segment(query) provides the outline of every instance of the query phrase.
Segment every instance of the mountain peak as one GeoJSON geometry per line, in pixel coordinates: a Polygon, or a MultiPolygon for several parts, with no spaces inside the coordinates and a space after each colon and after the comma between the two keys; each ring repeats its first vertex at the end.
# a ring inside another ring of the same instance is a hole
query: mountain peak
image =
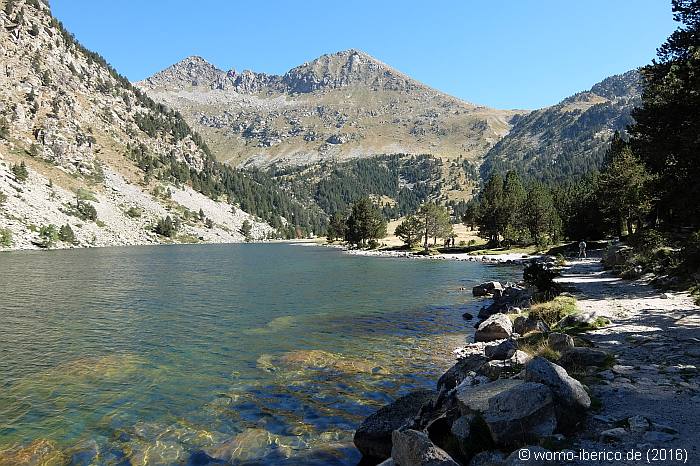
{"type": "Polygon", "coordinates": [[[365,85],[375,89],[380,88],[391,90],[405,90],[417,87],[418,83],[402,73],[394,69],[363,51],[355,49],[350,49],[330,54],[326,54],[292,69],[284,75],[282,81],[291,92],[306,93],[327,88],[336,88],[354,85],[365,85]]]}
{"type": "Polygon", "coordinates": [[[225,73],[200,56],[195,55],[189,56],[148,78],[143,82],[150,86],[198,86],[202,84],[208,84],[216,80],[225,73]]]}

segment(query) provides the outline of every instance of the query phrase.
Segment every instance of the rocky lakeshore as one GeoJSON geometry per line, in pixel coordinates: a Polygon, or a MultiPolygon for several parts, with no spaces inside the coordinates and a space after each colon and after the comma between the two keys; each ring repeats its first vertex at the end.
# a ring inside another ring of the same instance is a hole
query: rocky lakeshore
{"type": "Polygon", "coordinates": [[[562,293],[547,304],[535,304],[543,299],[536,288],[521,284],[490,282],[475,286],[472,294],[494,299],[492,303],[483,307],[476,318],[465,314],[465,320],[476,320],[474,342],[454,350],[458,362],[438,379],[435,389],[412,392],[388,404],[364,420],[357,430],[353,441],[363,455],[363,463],[401,466],[440,465],[592,464],[613,460],[617,464],[644,464],[662,455],[674,464],[697,464],[698,452],[692,441],[700,436],[700,380],[697,373],[700,309],[683,293],[660,293],[645,280],[625,281],[605,272],[598,260],[582,260],[565,265],[555,282],[562,293]]]}

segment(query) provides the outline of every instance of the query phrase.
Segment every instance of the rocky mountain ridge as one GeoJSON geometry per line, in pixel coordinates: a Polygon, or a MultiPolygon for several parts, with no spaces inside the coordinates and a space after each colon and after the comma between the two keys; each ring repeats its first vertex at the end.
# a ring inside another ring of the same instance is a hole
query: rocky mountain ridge
{"type": "Polygon", "coordinates": [[[273,234],[272,227],[226,202],[219,202],[193,189],[191,184],[175,182],[162,176],[165,161],[175,167],[185,167],[194,173],[202,173],[211,163],[206,144],[179,116],[154,102],[117,73],[98,55],[82,47],[51,13],[46,3],[38,0],[4,0],[0,6],[0,54],[3,58],[0,76],[0,229],[3,240],[0,248],[30,248],[50,244],[55,247],[97,246],[185,241],[229,242],[243,241],[242,226],[247,219],[251,226],[251,238],[264,238],[273,234]],[[176,237],[155,234],[154,226],[168,215],[180,226],[176,237]],[[75,236],[69,241],[58,241],[54,233],[60,226],[69,226],[75,236]]]}
{"type": "Polygon", "coordinates": [[[625,133],[625,128],[632,122],[631,111],[641,103],[641,77],[638,71],[633,70],[626,73],[609,77],[594,85],[590,90],[574,94],[555,105],[534,111],[527,115],[515,118],[511,131],[486,154],[481,169],[482,176],[486,177],[493,171],[504,172],[511,169],[542,179],[561,180],[588,172],[600,166],[609,141],[616,130],[625,133]]]}
{"type": "Polygon", "coordinates": [[[294,68],[281,76],[247,71],[222,71],[199,57],[190,57],[136,84],[154,99],[181,112],[190,124],[203,134],[219,159],[246,166],[305,165],[325,160],[338,161],[390,153],[422,154],[429,153],[448,159],[478,160],[491,146],[510,130],[510,118],[523,112],[507,110],[495,110],[465,102],[420,83],[363,52],[352,49],[323,56],[294,68]]]}

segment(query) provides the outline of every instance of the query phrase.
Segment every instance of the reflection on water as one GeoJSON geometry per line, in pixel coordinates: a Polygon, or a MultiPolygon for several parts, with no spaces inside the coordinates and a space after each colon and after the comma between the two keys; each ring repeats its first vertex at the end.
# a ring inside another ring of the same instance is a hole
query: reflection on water
{"type": "Polygon", "coordinates": [[[433,386],[436,376],[450,364],[450,351],[471,330],[463,324],[461,313],[477,304],[459,288],[482,280],[512,278],[516,270],[465,262],[410,261],[347,256],[333,249],[277,245],[224,245],[126,248],[0,254],[0,466],[32,463],[55,465],[195,464],[211,456],[236,464],[355,464],[359,456],[352,446],[352,433],[362,418],[384,403],[413,388],[433,386]]]}

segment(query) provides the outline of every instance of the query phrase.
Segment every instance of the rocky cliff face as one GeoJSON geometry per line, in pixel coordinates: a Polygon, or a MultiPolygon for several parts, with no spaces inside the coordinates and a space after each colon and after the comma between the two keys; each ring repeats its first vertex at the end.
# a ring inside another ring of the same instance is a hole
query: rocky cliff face
{"type": "Polygon", "coordinates": [[[429,88],[359,50],[349,50],[317,58],[278,76],[251,72],[221,71],[197,57],[191,57],[139,83],[139,87],[156,100],[180,111],[195,128],[204,134],[218,158],[242,165],[268,166],[273,164],[304,165],[325,160],[340,160],[388,153],[431,154],[448,159],[477,160],[510,129],[510,119],[520,112],[489,109],[471,104],[429,88]]]}
{"type": "Polygon", "coordinates": [[[239,241],[244,238],[239,232],[244,219],[252,223],[254,236],[267,236],[272,228],[239,210],[235,214],[229,205],[216,202],[182,184],[178,185],[146,176],[143,160],[167,160],[201,171],[210,157],[204,144],[177,114],[164,110],[109,67],[100,56],[83,48],[52,15],[47,5],[39,0],[2,1],[0,16],[0,141],[0,230],[12,235],[12,247],[30,247],[39,242],[40,227],[69,225],[75,233],[77,245],[138,244],[171,240],[155,234],[151,229],[157,220],[168,215],[182,223],[179,233],[182,240],[239,241]],[[91,219],[77,211],[80,203],[94,206],[98,217],[91,219]],[[198,212],[201,207],[210,222],[190,220],[189,211],[198,212]],[[16,168],[22,164],[28,169],[26,176],[16,168]]]}
{"type": "Polygon", "coordinates": [[[481,171],[483,176],[488,176],[493,170],[503,172],[513,168],[542,179],[564,179],[573,175],[585,173],[599,166],[609,142],[615,131],[624,132],[627,125],[632,122],[631,111],[641,103],[640,74],[634,70],[621,75],[612,76],[595,85],[588,91],[578,93],[563,100],[557,105],[534,111],[526,116],[515,118],[512,130],[487,153],[481,171]]]}

